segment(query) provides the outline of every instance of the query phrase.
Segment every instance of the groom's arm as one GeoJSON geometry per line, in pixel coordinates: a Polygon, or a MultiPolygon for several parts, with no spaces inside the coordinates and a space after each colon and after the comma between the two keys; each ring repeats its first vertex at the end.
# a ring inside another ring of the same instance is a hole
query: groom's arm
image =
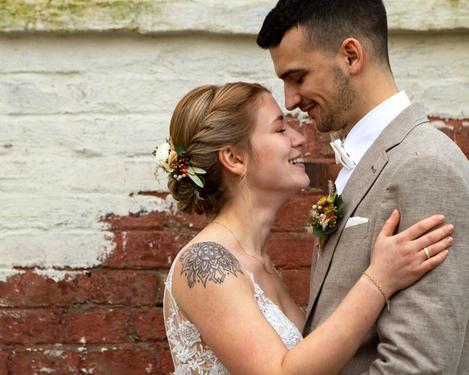
{"type": "Polygon", "coordinates": [[[378,348],[378,359],[373,362],[369,369],[368,374],[456,374],[461,356],[469,354],[462,354],[469,314],[469,180],[468,164],[463,162],[451,165],[445,161],[445,155],[423,159],[416,157],[406,162],[398,169],[388,190],[389,198],[393,199],[401,214],[400,232],[422,218],[438,213],[444,214],[447,222],[455,225],[454,242],[447,260],[439,267],[428,274],[417,283],[392,297],[390,312],[384,311],[376,324],[380,341],[378,348]]]}

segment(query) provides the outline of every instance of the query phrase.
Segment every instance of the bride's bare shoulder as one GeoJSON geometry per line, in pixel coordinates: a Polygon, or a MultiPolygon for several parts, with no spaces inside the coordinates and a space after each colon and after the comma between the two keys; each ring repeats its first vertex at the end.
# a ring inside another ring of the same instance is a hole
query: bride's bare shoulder
{"type": "Polygon", "coordinates": [[[183,248],[178,256],[178,260],[176,265],[177,273],[186,283],[188,288],[199,286],[206,288],[211,284],[223,284],[229,277],[237,278],[245,274],[239,260],[227,249],[219,243],[210,241],[202,241],[193,243],[183,248]]]}

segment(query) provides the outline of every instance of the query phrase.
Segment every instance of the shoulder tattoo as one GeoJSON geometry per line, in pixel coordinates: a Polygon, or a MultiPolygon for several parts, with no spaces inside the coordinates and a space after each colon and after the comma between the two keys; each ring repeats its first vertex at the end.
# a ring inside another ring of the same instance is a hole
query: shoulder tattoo
{"type": "Polygon", "coordinates": [[[231,275],[236,277],[243,274],[240,263],[229,251],[219,244],[212,242],[201,242],[191,246],[181,255],[180,260],[182,265],[181,274],[185,276],[187,280],[189,288],[192,288],[195,284],[200,283],[206,288],[208,282],[213,282],[217,284],[222,284],[226,276],[231,275]]]}

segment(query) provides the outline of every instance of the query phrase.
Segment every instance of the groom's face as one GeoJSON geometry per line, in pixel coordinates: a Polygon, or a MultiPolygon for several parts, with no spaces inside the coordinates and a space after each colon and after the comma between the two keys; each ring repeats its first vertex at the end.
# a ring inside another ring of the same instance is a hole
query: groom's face
{"type": "Polygon", "coordinates": [[[276,73],[284,82],[285,107],[289,110],[298,108],[307,113],[312,122],[316,123],[318,130],[325,132],[339,130],[347,126],[350,121],[352,105],[355,99],[355,93],[346,70],[343,70],[339,55],[312,48],[309,38],[306,38],[302,27],[295,27],[286,32],[279,46],[270,49],[271,55],[276,73]]]}

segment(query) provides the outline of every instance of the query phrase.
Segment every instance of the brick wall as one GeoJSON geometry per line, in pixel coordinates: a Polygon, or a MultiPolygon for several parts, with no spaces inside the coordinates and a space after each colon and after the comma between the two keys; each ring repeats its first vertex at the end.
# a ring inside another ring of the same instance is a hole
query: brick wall
{"type": "MultiPolygon", "coordinates": [[[[240,80],[259,81],[271,87],[275,96],[282,102],[282,84],[274,77],[268,54],[255,46],[254,35],[272,2],[235,0],[228,2],[156,1],[99,2],[67,1],[67,5],[40,0],[35,3],[7,0],[0,10],[0,256],[0,375],[71,374],[167,374],[172,368],[163,327],[161,305],[165,276],[176,253],[205,223],[204,218],[187,216],[176,211],[166,192],[164,176],[154,179],[151,149],[166,138],[169,116],[178,99],[191,88],[204,83],[240,80]]],[[[468,65],[469,3],[438,0],[433,2],[390,2],[391,57],[397,82],[416,101],[424,102],[433,125],[449,135],[469,157],[468,65]]],[[[281,209],[267,246],[297,303],[306,304],[312,239],[303,228],[305,215],[311,203],[321,195],[327,181],[338,173],[326,136],[305,123],[311,189],[298,193],[281,209]]]]}

